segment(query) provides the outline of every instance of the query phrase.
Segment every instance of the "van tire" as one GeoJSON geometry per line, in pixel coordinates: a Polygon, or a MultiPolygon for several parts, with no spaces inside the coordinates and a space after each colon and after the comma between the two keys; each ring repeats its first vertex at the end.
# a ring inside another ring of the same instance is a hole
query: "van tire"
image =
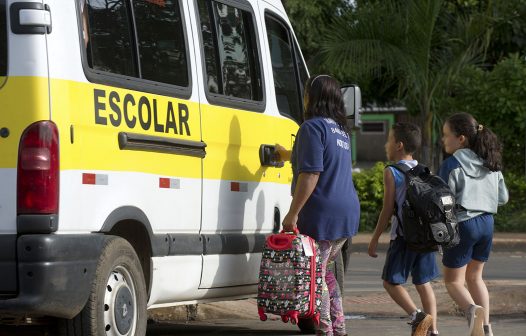
{"type": "Polygon", "coordinates": [[[136,336],[142,336],[146,334],[147,318],[146,305],[147,297],[144,277],[138,256],[130,244],[124,239],[117,237],[113,237],[106,242],[98,261],[95,277],[88,301],[82,311],[74,319],[58,321],[59,335],[66,336],[111,335],[119,336],[123,335],[136,336]],[[131,313],[131,317],[127,315],[131,313]]]}

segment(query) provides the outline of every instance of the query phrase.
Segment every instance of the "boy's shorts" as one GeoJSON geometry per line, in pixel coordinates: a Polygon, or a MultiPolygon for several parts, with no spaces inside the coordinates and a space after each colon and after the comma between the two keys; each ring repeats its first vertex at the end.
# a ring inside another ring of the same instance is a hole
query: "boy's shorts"
{"type": "Polygon", "coordinates": [[[484,214],[462,222],[458,224],[459,229],[460,241],[458,245],[450,249],[444,249],[442,262],[445,267],[452,268],[459,268],[465,266],[472,260],[476,260],[484,263],[488,260],[492,246],[493,231],[494,225],[494,219],[492,214],[484,214]]]}
{"type": "Polygon", "coordinates": [[[418,252],[408,249],[405,241],[403,237],[397,237],[395,240],[391,240],[387,253],[382,275],[382,279],[392,284],[406,284],[409,274],[411,274],[413,285],[419,285],[424,284],[436,278],[440,275],[436,259],[436,252],[418,252]]]}

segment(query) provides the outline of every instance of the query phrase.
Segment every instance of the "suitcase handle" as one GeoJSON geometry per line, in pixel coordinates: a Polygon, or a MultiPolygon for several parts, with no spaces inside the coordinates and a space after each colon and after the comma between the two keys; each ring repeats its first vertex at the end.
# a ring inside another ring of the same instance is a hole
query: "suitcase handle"
{"type": "Polygon", "coordinates": [[[275,250],[285,250],[290,249],[292,245],[292,241],[297,237],[295,234],[283,233],[279,233],[281,234],[276,234],[272,235],[267,238],[267,246],[272,249],[275,250]]]}
{"type": "Polygon", "coordinates": [[[290,234],[297,235],[299,234],[299,230],[296,228],[294,229],[292,230],[294,231],[289,231],[281,230],[280,233],[283,234],[290,234]]]}

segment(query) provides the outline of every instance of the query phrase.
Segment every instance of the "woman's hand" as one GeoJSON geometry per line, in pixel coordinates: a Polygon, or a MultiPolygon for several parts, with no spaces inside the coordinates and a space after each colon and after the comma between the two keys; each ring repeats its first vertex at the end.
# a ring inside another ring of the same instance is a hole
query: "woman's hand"
{"type": "Polygon", "coordinates": [[[293,214],[290,212],[284,217],[283,222],[283,230],[286,232],[294,232],[296,229],[297,231],[297,224],[298,216],[293,214]]]}
{"type": "Polygon", "coordinates": [[[291,155],[291,151],[287,149],[279,144],[275,144],[274,148],[274,152],[275,160],[278,161],[290,161],[291,155]]]}

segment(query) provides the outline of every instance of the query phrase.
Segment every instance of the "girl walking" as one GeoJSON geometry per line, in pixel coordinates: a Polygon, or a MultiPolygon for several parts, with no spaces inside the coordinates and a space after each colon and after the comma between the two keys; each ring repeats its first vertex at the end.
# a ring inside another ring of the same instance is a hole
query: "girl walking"
{"type": "Polygon", "coordinates": [[[456,215],[459,222],[460,243],[456,247],[444,250],[443,259],[445,284],[450,296],[467,315],[470,336],[493,336],[489,318],[490,309],[489,294],[483,278],[483,270],[491,252],[494,223],[493,214],[497,213],[497,207],[508,202],[508,193],[502,173],[502,148],[495,134],[486,127],[476,121],[474,117],[466,113],[457,113],[448,118],[443,126],[443,135],[442,139],[446,153],[453,154],[441,164],[439,174],[449,185],[455,194],[457,205],[456,215]],[[463,287],[466,281],[467,287],[463,287]]]}

